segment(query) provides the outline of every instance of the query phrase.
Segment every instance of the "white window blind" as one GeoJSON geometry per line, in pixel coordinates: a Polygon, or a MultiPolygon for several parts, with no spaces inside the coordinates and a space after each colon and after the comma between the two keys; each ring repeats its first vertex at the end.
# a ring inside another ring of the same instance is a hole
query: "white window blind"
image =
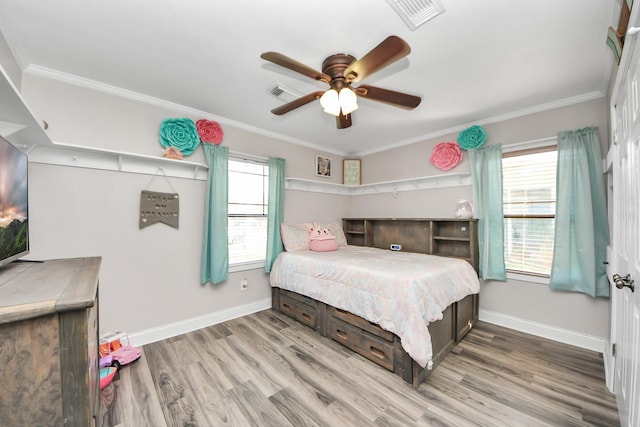
{"type": "Polygon", "coordinates": [[[504,230],[505,258],[506,270],[511,271],[546,276],[550,275],[553,252],[556,196],[556,179],[557,151],[555,147],[505,154],[502,161],[503,175],[504,230]]]}
{"type": "Polygon", "coordinates": [[[264,162],[230,158],[228,162],[229,169],[228,182],[229,186],[228,207],[228,235],[229,265],[235,265],[260,261],[264,261],[266,257],[267,233],[268,181],[268,165],[264,162]]]}

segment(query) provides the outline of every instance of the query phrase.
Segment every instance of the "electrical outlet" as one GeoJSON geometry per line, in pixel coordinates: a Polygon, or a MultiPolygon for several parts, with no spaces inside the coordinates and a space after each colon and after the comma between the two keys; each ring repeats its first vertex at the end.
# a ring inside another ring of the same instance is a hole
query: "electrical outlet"
{"type": "Polygon", "coordinates": [[[243,278],[240,283],[240,290],[242,291],[246,291],[248,288],[248,280],[247,278],[243,278]]]}

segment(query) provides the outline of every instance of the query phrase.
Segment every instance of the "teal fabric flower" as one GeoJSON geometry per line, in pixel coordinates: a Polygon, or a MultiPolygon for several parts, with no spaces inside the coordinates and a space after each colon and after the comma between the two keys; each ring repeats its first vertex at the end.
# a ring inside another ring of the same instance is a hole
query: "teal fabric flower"
{"type": "Polygon", "coordinates": [[[177,148],[186,156],[191,155],[200,143],[200,138],[195,125],[191,119],[185,118],[170,118],[162,121],[160,128],[160,143],[164,148],[173,147],[177,148]]]}
{"type": "Polygon", "coordinates": [[[468,150],[472,149],[477,148],[483,145],[487,138],[487,136],[484,130],[480,125],[474,125],[462,131],[458,136],[457,142],[462,150],[468,150]]]}

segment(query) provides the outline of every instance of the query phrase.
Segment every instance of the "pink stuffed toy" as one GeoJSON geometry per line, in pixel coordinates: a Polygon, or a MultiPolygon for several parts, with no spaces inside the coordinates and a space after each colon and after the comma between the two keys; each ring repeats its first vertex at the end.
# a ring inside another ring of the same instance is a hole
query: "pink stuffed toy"
{"type": "Polygon", "coordinates": [[[336,238],[334,235],[330,234],[330,231],[316,224],[314,227],[310,228],[309,233],[310,242],[309,243],[310,250],[323,252],[326,251],[334,251],[338,249],[336,238]]]}

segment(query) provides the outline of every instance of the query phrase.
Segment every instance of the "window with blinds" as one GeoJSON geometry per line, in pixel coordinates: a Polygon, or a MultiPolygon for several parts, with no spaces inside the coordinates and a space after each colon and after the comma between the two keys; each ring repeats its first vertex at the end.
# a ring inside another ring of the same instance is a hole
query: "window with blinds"
{"type": "Polygon", "coordinates": [[[545,276],[550,276],[553,251],[555,216],[557,148],[553,146],[539,149],[504,153],[502,162],[503,178],[504,228],[505,262],[507,271],[545,276]]]}
{"type": "Polygon", "coordinates": [[[268,181],[268,166],[266,162],[230,158],[228,162],[229,169],[228,174],[228,235],[229,265],[237,265],[264,261],[266,257],[267,235],[268,181]]]}

